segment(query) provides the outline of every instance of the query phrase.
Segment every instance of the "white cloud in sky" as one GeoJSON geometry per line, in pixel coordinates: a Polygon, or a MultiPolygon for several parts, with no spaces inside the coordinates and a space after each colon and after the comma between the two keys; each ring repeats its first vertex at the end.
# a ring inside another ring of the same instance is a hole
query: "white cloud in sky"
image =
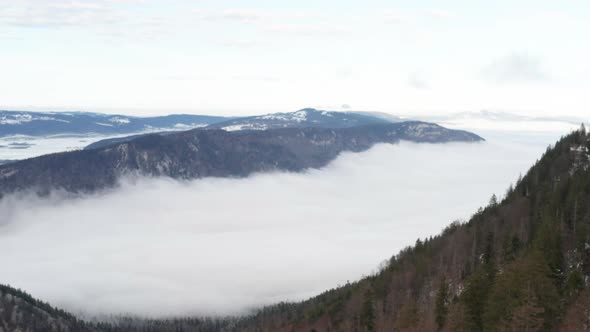
{"type": "Polygon", "coordinates": [[[370,0],[362,4],[324,0],[291,4],[253,0],[246,6],[224,1],[98,0],[0,0],[0,36],[3,46],[0,72],[11,79],[0,82],[0,98],[4,107],[17,108],[23,105],[58,108],[98,109],[116,112],[121,109],[167,109],[188,112],[225,110],[223,114],[248,114],[272,111],[289,111],[309,105],[339,105],[345,100],[358,108],[398,113],[459,111],[495,107],[518,111],[525,109],[547,114],[562,109],[581,111],[590,106],[586,60],[590,55],[590,48],[583,43],[588,8],[561,6],[557,12],[550,5],[534,3],[535,15],[529,15],[531,6],[522,3],[509,12],[500,10],[503,4],[494,7],[423,2],[392,6],[370,0]],[[345,78],[337,73],[343,67],[354,73],[354,77],[345,78]],[[173,82],[155,77],[197,77],[173,82]],[[280,76],[280,83],[259,79],[280,76]],[[421,77],[412,77],[414,68],[421,68],[421,77]],[[417,89],[425,80],[430,89],[417,89]],[[494,54],[505,55],[494,59],[494,54]]]}
{"type": "Polygon", "coordinates": [[[490,64],[484,68],[483,73],[485,77],[497,82],[502,83],[543,82],[550,80],[551,78],[550,74],[546,72],[540,59],[541,58],[526,54],[513,53],[509,55],[497,58],[490,64]]]}
{"type": "Polygon", "coordinates": [[[206,20],[223,20],[243,22],[247,23],[258,22],[274,18],[270,13],[263,11],[251,9],[245,9],[235,8],[233,9],[228,9],[219,11],[215,11],[200,9],[194,9],[193,12],[197,19],[206,20]]]}
{"type": "Polygon", "coordinates": [[[448,19],[453,17],[454,13],[448,10],[442,9],[429,9],[425,11],[427,15],[433,18],[442,19],[448,19]]]}
{"type": "Polygon", "coordinates": [[[408,83],[412,88],[419,89],[428,89],[430,86],[428,82],[420,75],[416,73],[412,73],[408,78],[408,83]]]}
{"type": "Polygon", "coordinates": [[[104,0],[82,1],[72,0],[68,1],[62,0],[50,1],[28,0],[17,1],[9,0],[2,0],[0,3],[0,24],[25,27],[36,27],[40,28],[55,27],[82,26],[101,24],[110,24],[121,19],[120,15],[113,6],[116,2],[104,0]]]}

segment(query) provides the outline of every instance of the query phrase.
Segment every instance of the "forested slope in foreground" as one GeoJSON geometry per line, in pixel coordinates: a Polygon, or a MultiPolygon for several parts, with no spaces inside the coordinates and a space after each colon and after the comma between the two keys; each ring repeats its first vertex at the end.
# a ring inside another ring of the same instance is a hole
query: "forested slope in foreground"
{"type": "MultiPolygon", "coordinates": [[[[69,331],[89,330],[100,331],[480,331],[590,331],[590,153],[590,137],[583,128],[563,138],[547,150],[539,161],[508,190],[502,201],[492,197],[488,206],[477,211],[468,222],[454,222],[439,235],[421,240],[396,255],[376,274],[324,293],[301,303],[283,303],[267,307],[249,317],[222,319],[187,319],[156,321],[125,319],[111,325],[84,324],[59,311],[31,317],[42,321],[63,319],[69,331]]],[[[6,295],[2,296],[0,314],[1,324],[14,324],[14,317],[7,314],[6,295]]]]}
{"type": "Polygon", "coordinates": [[[244,329],[250,331],[523,331],[590,331],[590,137],[583,126],[580,130],[566,136],[546,151],[540,160],[515,185],[508,188],[505,197],[500,201],[493,195],[488,206],[477,211],[467,223],[452,223],[438,236],[416,241],[414,246],[401,251],[377,274],[346,286],[328,291],[301,304],[283,304],[267,308],[251,319],[244,329]]]}

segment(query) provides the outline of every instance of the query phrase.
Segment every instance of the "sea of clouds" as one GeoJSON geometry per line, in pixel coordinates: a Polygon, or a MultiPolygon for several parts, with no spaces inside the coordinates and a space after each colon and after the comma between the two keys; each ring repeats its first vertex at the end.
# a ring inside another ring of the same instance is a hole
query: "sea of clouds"
{"type": "Polygon", "coordinates": [[[419,238],[438,233],[453,220],[468,218],[495,193],[501,196],[510,183],[528,168],[557,137],[553,135],[526,136],[503,133],[496,135],[489,132],[485,143],[420,144],[378,145],[364,153],[345,153],[323,169],[297,173],[258,174],[245,179],[206,179],[184,182],[161,178],[124,182],[119,189],[73,199],[58,194],[48,198],[30,196],[8,197],[0,201],[0,233],[1,281],[26,290],[37,297],[76,313],[92,316],[122,313],[157,317],[190,314],[202,315],[242,313],[262,305],[288,300],[301,300],[373,272],[379,264],[419,238]]]}

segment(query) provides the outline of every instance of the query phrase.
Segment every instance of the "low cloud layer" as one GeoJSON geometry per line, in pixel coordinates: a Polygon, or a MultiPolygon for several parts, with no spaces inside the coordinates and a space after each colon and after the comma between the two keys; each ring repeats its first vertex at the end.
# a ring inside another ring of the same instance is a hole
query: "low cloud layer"
{"type": "Polygon", "coordinates": [[[399,145],[379,145],[367,152],[343,155],[324,169],[300,174],[263,174],[244,179],[211,179],[183,182],[161,179],[145,179],[133,184],[129,183],[110,193],[69,200],[56,197],[48,199],[10,197],[0,202],[0,251],[2,259],[2,282],[25,289],[37,297],[75,312],[89,315],[126,313],[154,316],[239,313],[254,307],[284,300],[301,300],[374,271],[378,264],[418,238],[437,233],[454,219],[467,218],[495,192],[499,194],[542,153],[546,144],[495,140],[480,144],[419,145],[407,143],[399,145]]]}

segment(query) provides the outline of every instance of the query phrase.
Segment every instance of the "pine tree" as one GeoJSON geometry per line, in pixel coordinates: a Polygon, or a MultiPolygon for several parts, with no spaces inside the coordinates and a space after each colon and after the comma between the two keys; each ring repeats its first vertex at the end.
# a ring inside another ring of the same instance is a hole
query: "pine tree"
{"type": "Polygon", "coordinates": [[[365,331],[370,332],[375,331],[375,311],[373,301],[373,294],[371,290],[368,290],[365,294],[365,299],[362,308],[360,316],[360,323],[362,327],[364,327],[365,331]]]}
{"type": "Polygon", "coordinates": [[[544,320],[543,315],[545,310],[539,303],[532,289],[529,281],[525,290],[524,299],[524,303],[519,307],[515,309],[513,313],[511,326],[513,331],[521,331],[525,332],[536,331],[540,331],[544,324],[544,320]]]}
{"type": "Polygon", "coordinates": [[[437,294],[435,306],[435,318],[438,330],[440,330],[444,327],[446,320],[448,312],[449,296],[449,287],[447,282],[444,277],[441,281],[437,294]]]}
{"type": "Polygon", "coordinates": [[[489,204],[487,204],[491,207],[493,207],[497,206],[498,202],[497,196],[494,194],[490,197],[489,204]]]}

